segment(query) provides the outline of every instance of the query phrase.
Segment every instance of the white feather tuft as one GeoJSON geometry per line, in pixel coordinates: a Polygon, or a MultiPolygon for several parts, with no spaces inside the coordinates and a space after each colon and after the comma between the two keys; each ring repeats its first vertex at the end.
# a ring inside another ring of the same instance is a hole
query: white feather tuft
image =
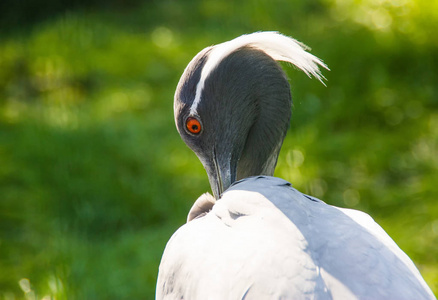
{"type": "Polygon", "coordinates": [[[292,64],[304,72],[310,77],[313,75],[315,77],[323,83],[324,76],[321,73],[319,66],[328,69],[328,67],[317,57],[307,52],[308,47],[295,39],[285,36],[277,32],[269,31],[264,32],[257,32],[250,34],[240,36],[232,40],[215,46],[212,50],[209,56],[203,71],[207,74],[211,72],[221,61],[224,58],[239,48],[246,46],[250,46],[261,50],[276,60],[288,62],[292,64]]]}
{"type": "Polygon", "coordinates": [[[200,80],[197,86],[196,95],[191,108],[191,113],[196,114],[196,110],[199,102],[206,78],[219,64],[223,59],[239,48],[246,46],[254,47],[263,51],[275,60],[289,62],[301,70],[310,77],[315,76],[323,85],[325,78],[321,73],[320,66],[328,70],[328,67],[317,57],[307,52],[309,48],[300,42],[294,39],[273,31],[267,31],[265,32],[257,32],[250,34],[240,36],[232,40],[214,46],[210,52],[202,71],[200,80]]]}

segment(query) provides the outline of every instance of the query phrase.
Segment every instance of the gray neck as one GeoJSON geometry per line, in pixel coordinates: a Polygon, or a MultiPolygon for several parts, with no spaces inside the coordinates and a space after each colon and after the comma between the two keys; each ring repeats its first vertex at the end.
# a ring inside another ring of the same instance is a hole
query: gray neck
{"type": "Polygon", "coordinates": [[[237,173],[237,180],[250,176],[263,175],[273,175],[281,147],[290,123],[292,100],[291,102],[290,86],[284,72],[277,62],[265,54],[257,50],[251,49],[244,50],[249,51],[258,52],[257,57],[263,59],[263,68],[258,72],[253,73],[253,80],[258,81],[255,101],[257,108],[257,115],[253,124],[248,133],[247,138],[242,153],[238,162],[237,173]]]}

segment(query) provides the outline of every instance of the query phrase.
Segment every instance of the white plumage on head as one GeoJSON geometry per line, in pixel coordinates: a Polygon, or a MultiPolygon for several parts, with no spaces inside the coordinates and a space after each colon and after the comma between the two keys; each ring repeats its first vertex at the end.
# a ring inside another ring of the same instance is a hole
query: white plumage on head
{"type": "Polygon", "coordinates": [[[313,76],[322,82],[324,78],[320,71],[319,66],[328,69],[328,68],[320,59],[306,51],[310,49],[305,45],[294,39],[273,31],[267,31],[265,32],[256,32],[251,34],[243,35],[224,43],[214,46],[210,54],[203,70],[202,77],[206,77],[221,61],[225,57],[241,47],[250,46],[261,50],[270,56],[275,60],[289,62],[304,72],[309,76],[313,76]]]}
{"type": "Polygon", "coordinates": [[[197,86],[195,99],[190,112],[195,113],[200,100],[205,81],[211,72],[220,64],[223,59],[241,47],[249,46],[261,50],[274,59],[274,60],[288,62],[304,72],[309,77],[313,76],[325,85],[324,81],[325,77],[321,73],[320,67],[330,70],[322,60],[306,51],[310,49],[306,45],[290,37],[286,36],[274,31],[266,31],[262,32],[257,32],[240,36],[232,40],[213,46],[209,54],[205,65],[202,71],[200,80],[197,86]]]}

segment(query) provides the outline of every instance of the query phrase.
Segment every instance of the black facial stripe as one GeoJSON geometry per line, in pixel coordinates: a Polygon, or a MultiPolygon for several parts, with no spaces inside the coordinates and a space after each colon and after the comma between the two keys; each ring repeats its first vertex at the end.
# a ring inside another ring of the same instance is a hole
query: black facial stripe
{"type": "Polygon", "coordinates": [[[210,49],[206,49],[205,53],[201,54],[197,60],[191,62],[186,71],[184,77],[180,80],[184,80],[182,85],[180,89],[177,93],[179,100],[188,106],[191,106],[196,94],[196,89],[201,77],[202,70],[207,60],[208,54],[210,51],[210,49]]]}

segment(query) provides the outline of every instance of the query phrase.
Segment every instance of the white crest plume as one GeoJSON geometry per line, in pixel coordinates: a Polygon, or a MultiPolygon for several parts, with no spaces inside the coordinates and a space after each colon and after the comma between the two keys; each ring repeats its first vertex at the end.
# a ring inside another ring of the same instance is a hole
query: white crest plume
{"type": "Polygon", "coordinates": [[[200,81],[198,82],[195,99],[191,108],[191,113],[196,114],[196,109],[200,100],[205,81],[208,76],[219,64],[222,60],[236,50],[242,47],[247,46],[262,50],[264,52],[275,60],[289,62],[302,71],[307,75],[316,77],[319,81],[325,85],[324,81],[325,77],[321,73],[319,66],[329,70],[327,66],[317,57],[307,52],[309,48],[300,42],[294,39],[273,31],[267,31],[265,32],[257,32],[250,34],[240,36],[232,40],[213,46],[209,54],[206,62],[202,70],[200,81]]]}

